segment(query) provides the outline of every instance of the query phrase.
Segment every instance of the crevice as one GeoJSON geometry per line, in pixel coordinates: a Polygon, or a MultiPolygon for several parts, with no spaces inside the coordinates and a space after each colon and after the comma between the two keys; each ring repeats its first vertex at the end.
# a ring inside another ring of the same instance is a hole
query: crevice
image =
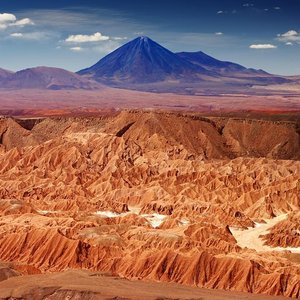
{"type": "Polygon", "coordinates": [[[44,120],[42,119],[15,119],[13,120],[17,123],[23,128],[29,131],[31,131],[35,126],[36,125],[40,123],[40,122],[44,120]]]}
{"type": "Polygon", "coordinates": [[[3,143],[3,140],[4,136],[8,130],[8,128],[6,128],[0,135],[0,145],[4,144],[3,143]]]}
{"type": "Polygon", "coordinates": [[[116,133],[117,138],[118,137],[122,137],[130,128],[135,122],[133,122],[129,124],[124,127],[116,133]]]}

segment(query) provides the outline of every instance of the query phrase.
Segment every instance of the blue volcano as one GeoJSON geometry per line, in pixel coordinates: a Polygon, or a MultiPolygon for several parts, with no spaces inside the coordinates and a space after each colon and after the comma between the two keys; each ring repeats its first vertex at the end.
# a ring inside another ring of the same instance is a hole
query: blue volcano
{"type": "Polygon", "coordinates": [[[147,37],[139,37],[122,46],[102,59],[91,67],[77,72],[79,74],[109,86],[136,90],[156,92],[168,92],[188,94],[195,94],[205,90],[205,93],[211,93],[229,91],[237,91],[241,93],[252,86],[287,83],[289,79],[267,73],[261,70],[249,69],[235,63],[218,60],[200,51],[196,52],[188,52],[174,53],[147,37]]]}
{"type": "Polygon", "coordinates": [[[180,57],[147,37],[139,37],[121,47],[105,57],[91,67],[77,72],[81,75],[88,75],[100,82],[116,82],[139,83],[144,83],[162,81],[169,79],[177,79],[191,77],[198,73],[209,74],[209,72],[204,68],[198,65],[196,65],[180,57]]]}

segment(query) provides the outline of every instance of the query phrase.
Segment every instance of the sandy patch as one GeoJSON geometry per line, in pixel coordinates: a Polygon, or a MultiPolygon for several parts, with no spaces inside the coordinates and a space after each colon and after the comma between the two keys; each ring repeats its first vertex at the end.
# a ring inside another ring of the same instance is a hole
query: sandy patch
{"type": "Polygon", "coordinates": [[[272,247],[265,245],[263,240],[259,236],[263,235],[268,234],[270,229],[278,223],[286,219],[287,219],[287,214],[283,214],[273,219],[266,220],[265,219],[266,223],[256,223],[255,228],[249,228],[246,230],[230,227],[231,232],[237,241],[238,245],[243,248],[247,248],[255,250],[258,252],[279,251],[285,251],[287,250],[293,253],[300,253],[300,248],[295,248],[287,247],[289,248],[277,247],[272,247]]]}

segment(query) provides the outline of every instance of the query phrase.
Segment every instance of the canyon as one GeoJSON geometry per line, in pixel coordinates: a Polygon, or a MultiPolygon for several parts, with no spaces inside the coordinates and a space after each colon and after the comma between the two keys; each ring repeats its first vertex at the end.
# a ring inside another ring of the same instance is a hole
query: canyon
{"type": "Polygon", "coordinates": [[[292,115],[236,116],[164,111],[122,109],[103,112],[97,116],[36,116],[2,117],[0,123],[0,299],[34,299],[83,299],[141,299],[141,290],[145,291],[144,299],[282,299],[286,297],[298,298],[300,294],[300,224],[299,220],[300,192],[300,120],[292,115]]]}

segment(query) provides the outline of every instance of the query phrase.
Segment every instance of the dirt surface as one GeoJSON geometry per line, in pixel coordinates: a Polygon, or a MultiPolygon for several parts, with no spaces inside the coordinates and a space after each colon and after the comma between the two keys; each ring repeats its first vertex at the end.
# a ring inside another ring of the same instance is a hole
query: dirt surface
{"type": "Polygon", "coordinates": [[[247,111],[268,112],[274,113],[279,112],[295,112],[299,114],[300,110],[300,95],[292,94],[256,95],[239,94],[233,95],[215,95],[208,96],[200,94],[192,96],[167,93],[160,94],[109,88],[104,88],[99,91],[71,90],[62,91],[40,90],[6,90],[0,89],[0,104],[1,102],[0,114],[19,115],[53,116],[58,115],[80,115],[99,114],[100,110],[123,109],[146,109],[203,112],[227,113],[247,111]]]}
{"type": "Polygon", "coordinates": [[[160,283],[136,281],[136,280],[131,281],[106,274],[94,272],[70,270],[60,274],[38,275],[34,275],[15,278],[12,278],[4,282],[0,283],[0,299],[19,299],[32,300],[34,295],[35,300],[42,300],[79,299],[90,300],[127,299],[138,300],[142,299],[153,300],[189,299],[192,300],[249,300],[253,299],[258,300],[283,300],[288,298],[282,297],[275,297],[264,295],[253,295],[244,293],[220,291],[196,288],[170,283],[160,283]]]}

